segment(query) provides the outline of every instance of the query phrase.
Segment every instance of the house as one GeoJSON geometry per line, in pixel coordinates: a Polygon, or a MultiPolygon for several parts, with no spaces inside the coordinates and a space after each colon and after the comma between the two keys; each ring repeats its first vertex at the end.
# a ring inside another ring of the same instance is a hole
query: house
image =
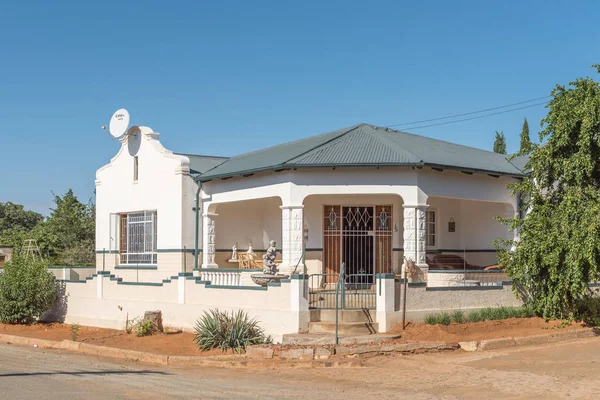
{"type": "Polygon", "coordinates": [[[0,268],[3,268],[6,263],[11,260],[10,259],[13,251],[13,246],[1,246],[0,244],[0,268]]]}
{"type": "Polygon", "coordinates": [[[377,273],[399,273],[405,258],[415,260],[420,280],[428,280],[429,263],[439,269],[460,267],[444,260],[458,259],[467,267],[483,268],[497,263],[493,240],[513,236],[495,217],[515,217],[520,207],[507,186],[523,178],[523,160],[507,161],[506,156],[474,148],[367,124],[353,126],[229,158],[171,152],[162,146],[159,134],[146,127],[137,127],[123,139],[118,154],[96,173],[96,238],[97,270],[115,271],[124,279],[156,283],[182,272],[237,268],[239,263],[231,260],[233,245],[242,254],[251,246],[258,260],[273,239],[277,244],[280,271],[288,274],[305,272],[325,283],[335,281],[343,262],[347,274],[359,281],[370,281],[377,273]]]}

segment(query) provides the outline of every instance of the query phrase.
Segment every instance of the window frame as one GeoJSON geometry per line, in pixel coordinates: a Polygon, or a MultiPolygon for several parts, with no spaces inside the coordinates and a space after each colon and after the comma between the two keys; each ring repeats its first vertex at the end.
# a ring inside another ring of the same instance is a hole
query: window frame
{"type": "Polygon", "coordinates": [[[428,208],[425,212],[425,243],[426,249],[438,249],[439,238],[438,219],[439,221],[437,209],[433,208],[428,208]],[[429,213],[432,213],[434,216],[434,221],[430,223],[429,213]],[[429,236],[433,236],[433,246],[429,241],[429,236]],[[433,226],[433,233],[431,234],[429,230],[429,226],[433,226]]]}
{"type": "Polygon", "coordinates": [[[157,265],[157,210],[144,210],[124,213],[119,213],[119,235],[120,241],[119,246],[120,264],[123,265],[157,265]],[[136,220],[131,219],[136,218],[136,220]]]}

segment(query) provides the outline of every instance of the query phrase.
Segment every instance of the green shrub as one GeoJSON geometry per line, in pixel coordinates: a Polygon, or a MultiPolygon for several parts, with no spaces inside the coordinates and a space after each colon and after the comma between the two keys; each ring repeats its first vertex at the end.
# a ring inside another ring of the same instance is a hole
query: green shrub
{"type": "Polygon", "coordinates": [[[456,310],[452,312],[451,315],[452,322],[457,323],[464,323],[465,321],[465,315],[463,311],[461,310],[456,310]]]}
{"type": "Polygon", "coordinates": [[[456,323],[477,322],[491,320],[501,320],[511,318],[527,318],[535,316],[535,314],[532,308],[524,306],[520,307],[502,307],[489,307],[466,314],[461,310],[454,311],[450,314],[444,312],[437,314],[430,314],[425,316],[424,321],[427,324],[434,325],[439,324],[444,325],[448,325],[452,322],[456,323]]]}
{"type": "Polygon", "coordinates": [[[426,324],[435,325],[439,324],[442,325],[449,325],[452,319],[450,314],[445,312],[441,312],[443,313],[435,314],[430,314],[425,316],[424,321],[426,324]]]}
{"type": "Polygon", "coordinates": [[[251,345],[269,343],[273,342],[270,337],[265,336],[264,331],[260,328],[256,319],[250,319],[247,313],[241,310],[236,313],[223,312],[215,309],[208,312],[205,311],[203,316],[197,320],[195,327],[196,334],[194,340],[198,347],[203,351],[207,351],[216,348],[226,351],[230,349],[239,353],[247,347],[251,345]]]}
{"type": "Polygon", "coordinates": [[[145,319],[136,324],[135,327],[136,335],[139,337],[151,335],[156,332],[156,328],[154,323],[150,320],[149,319],[145,319]]]}
{"type": "Polygon", "coordinates": [[[483,320],[482,317],[482,315],[480,311],[473,311],[467,315],[466,321],[469,322],[479,322],[483,320]]]}
{"type": "Polygon", "coordinates": [[[52,307],[55,301],[57,288],[54,275],[47,268],[47,264],[43,261],[25,257],[17,254],[4,266],[4,272],[0,274],[0,322],[30,324],[36,322],[41,315],[52,307]]]}
{"type": "Polygon", "coordinates": [[[78,324],[72,324],[70,328],[71,339],[72,341],[76,341],[78,337],[80,328],[80,325],[78,324]]]}

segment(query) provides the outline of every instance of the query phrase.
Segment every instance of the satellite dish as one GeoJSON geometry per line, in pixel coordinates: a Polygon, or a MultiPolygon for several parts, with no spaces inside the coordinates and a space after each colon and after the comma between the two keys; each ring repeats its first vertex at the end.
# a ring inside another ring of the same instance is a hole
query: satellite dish
{"type": "Polygon", "coordinates": [[[128,111],[125,109],[118,109],[113,115],[110,121],[109,126],[109,132],[113,137],[117,139],[121,137],[126,133],[129,126],[130,118],[128,111]]]}

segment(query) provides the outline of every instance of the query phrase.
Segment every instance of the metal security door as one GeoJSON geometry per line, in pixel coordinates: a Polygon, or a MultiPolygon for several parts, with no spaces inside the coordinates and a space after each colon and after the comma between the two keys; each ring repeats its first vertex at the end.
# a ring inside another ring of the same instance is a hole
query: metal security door
{"type": "Polygon", "coordinates": [[[348,283],[360,283],[373,282],[374,274],[374,207],[366,206],[353,206],[351,207],[343,207],[342,246],[342,262],[345,263],[347,276],[353,279],[348,283]]]}
{"type": "Polygon", "coordinates": [[[324,226],[323,274],[310,274],[309,281],[310,294],[309,299],[309,307],[315,309],[335,309],[336,305],[344,309],[374,309],[376,305],[375,274],[391,271],[392,233],[392,206],[335,206],[324,206],[324,226]],[[340,275],[342,263],[345,270],[340,275]],[[340,288],[336,287],[341,277],[340,288]]]}

